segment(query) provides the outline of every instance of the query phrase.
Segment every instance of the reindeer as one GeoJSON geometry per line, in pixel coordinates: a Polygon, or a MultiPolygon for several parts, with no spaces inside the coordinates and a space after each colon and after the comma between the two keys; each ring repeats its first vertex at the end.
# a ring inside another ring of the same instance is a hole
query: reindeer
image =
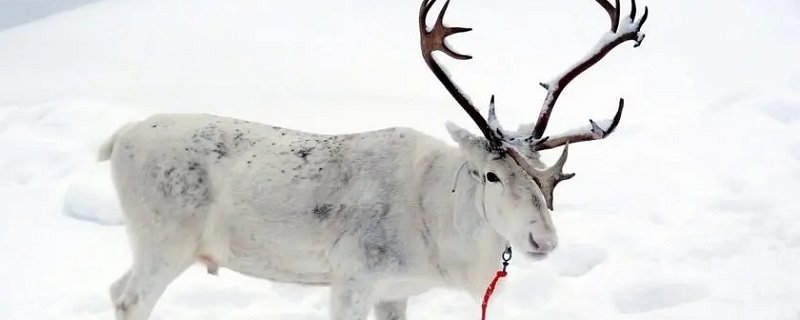
{"type": "Polygon", "coordinates": [[[330,313],[335,320],[365,319],[373,307],[377,320],[404,319],[408,297],[439,287],[465,290],[479,302],[496,269],[501,252],[511,247],[534,260],[546,258],[558,245],[558,236],[551,218],[555,185],[574,176],[563,172],[570,143],[605,139],[619,124],[624,101],[620,99],[616,114],[605,129],[590,119],[590,126],[547,137],[543,135],[558,96],[571,81],[624,41],[634,41],[637,47],[645,37],[640,31],[648,12],[637,20],[635,1],[629,16],[623,18],[618,0],[615,7],[605,0],[596,0],[611,17],[611,28],[591,52],[550,83],[540,83],[548,91],[537,121],[514,132],[501,128],[492,99],[485,119],[431,55],[438,50],[457,60],[466,60],[472,57],[452,51],[444,41],[447,36],[472,30],[468,28],[444,26],[442,21],[450,1],[444,4],[430,32],[425,20],[436,0],[423,0],[418,12],[421,52],[428,67],[480,129],[482,137],[447,121],[446,127],[457,147],[412,129],[399,127],[339,135],[317,134],[209,114],[160,114],[121,127],[100,148],[99,161],[110,160],[114,185],[124,214],[133,257],[131,267],[109,289],[117,320],[146,320],[167,286],[193,263],[202,262],[213,275],[220,267],[264,280],[331,287],[330,313]],[[553,166],[545,169],[538,152],[562,146],[564,150],[553,166]]]}

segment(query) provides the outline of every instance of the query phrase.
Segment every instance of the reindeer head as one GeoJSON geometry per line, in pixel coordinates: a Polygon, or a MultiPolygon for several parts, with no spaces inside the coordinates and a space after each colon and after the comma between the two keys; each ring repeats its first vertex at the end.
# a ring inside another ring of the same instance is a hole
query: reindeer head
{"type": "Polygon", "coordinates": [[[592,51],[550,83],[539,83],[548,92],[536,121],[513,132],[504,130],[496,117],[493,95],[490,101],[488,115],[485,119],[468,99],[451,80],[446,72],[431,55],[438,50],[457,60],[469,60],[471,56],[456,53],[446,45],[445,38],[450,35],[470,31],[470,28],[443,26],[443,17],[449,5],[449,0],[444,4],[432,29],[427,31],[426,17],[436,0],[423,0],[419,10],[419,26],[421,50],[424,61],[437,78],[482,131],[483,137],[474,135],[452,123],[446,124],[451,137],[456,141],[481,182],[475,201],[478,211],[483,212],[488,223],[514,246],[520,248],[534,256],[543,256],[556,248],[559,239],[549,213],[553,210],[553,192],[556,185],[560,182],[574,177],[574,173],[564,174],[562,170],[568,155],[568,145],[572,143],[603,139],[613,132],[620,120],[625,100],[620,99],[617,111],[607,128],[603,128],[594,121],[589,119],[590,127],[572,130],[553,136],[543,136],[549,117],[561,92],[577,76],[595,64],[614,48],[625,41],[633,40],[638,48],[645,35],[639,31],[649,15],[646,6],[641,19],[636,20],[636,4],[633,0],[630,14],[622,20],[619,1],[613,6],[606,0],[595,0],[611,17],[611,27],[592,51]],[[565,147],[553,167],[538,169],[533,163],[539,163],[538,151],[560,147],[565,147]]]}

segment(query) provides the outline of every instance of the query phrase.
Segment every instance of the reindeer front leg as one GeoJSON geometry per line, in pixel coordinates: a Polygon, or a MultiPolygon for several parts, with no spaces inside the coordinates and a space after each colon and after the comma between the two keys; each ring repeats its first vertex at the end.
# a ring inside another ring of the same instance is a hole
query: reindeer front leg
{"type": "Polygon", "coordinates": [[[373,302],[371,296],[373,285],[362,280],[349,279],[349,280],[339,281],[332,286],[331,295],[331,320],[366,320],[368,314],[373,302]]]}
{"type": "Polygon", "coordinates": [[[378,302],[375,306],[375,316],[376,320],[405,320],[406,318],[407,303],[408,299],[402,299],[400,300],[386,301],[382,301],[378,302]]]}

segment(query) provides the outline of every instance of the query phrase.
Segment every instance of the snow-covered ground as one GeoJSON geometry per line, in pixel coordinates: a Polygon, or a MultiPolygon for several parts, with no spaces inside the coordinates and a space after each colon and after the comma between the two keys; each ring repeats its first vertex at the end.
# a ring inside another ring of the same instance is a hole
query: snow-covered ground
{"type": "MultiPolygon", "coordinates": [[[[106,288],[128,267],[130,256],[106,163],[95,163],[97,145],[118,125],[159,112],[210,112],[318,132],[352,132],[396,125],[410,126],[445,139],[444,120],[475,127],[424,66],[419,54],[416,25],[417,1],[312,0],[304,2],[247,0],[105,0],[0,33],[0,199],[4,208],[0,225],[0,320],[89,320],[113,318],[106,288]]],[[[607,140],[572,146],[567,169],[578,176],[558,186],[555,218],[563,246],[550,260],[534,263],[515,257],[501,289],[492,298],[488,319],[703,319],[800,320],[800,103],[800,4],[794,0],[750,1],[745,0],[681,1],[639,0],[651,10],[641,48],[623,45],[569,86],[560,99],[547,132],[556,132],[613,115],[618,97],[626,97],[625,112],[617,132],[607,140]]],[[[592,46],[608,25],[606,15],[593,0],[502,1],[454,0],[447,15],[448,24],[474,27],[474,31],[448,39],[453,47],[476,58],[466,62],[440,58],[460,85],[484,111],[490,95],[497,94],[498,114],[507,129],[534,119],[545,92],[536,83],[549,80],[592,46]]],[[[219,277],[209,277],[203,268],[192,267],[172,284],[154,311],[153,319],[325,319],[328,290],[255,280],[223,269],[219,277]]],[[[481,308],[462,293],[436,290],[411,299],[410,319],[477,319],[481,308]]],[[[554,160],[558,150],[545,155],[554,160]]]]}
{"type": "Polygon", "coordinates": [[[28,23],[33,22],[48,16],[76,8],[88,3],[94,2],[100,0],[13,0],[11,1],[0,1],[0,30],[4,30],[28,23]]]}

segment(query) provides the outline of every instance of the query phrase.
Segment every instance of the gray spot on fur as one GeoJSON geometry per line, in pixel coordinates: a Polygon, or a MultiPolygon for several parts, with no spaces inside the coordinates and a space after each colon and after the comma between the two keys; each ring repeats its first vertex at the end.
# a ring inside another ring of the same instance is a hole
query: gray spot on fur
{"type": "Polygon", "coordinates": [[[314,149],[314,147],[305,147],[295,151],[295,154],[299,157],[307,161],[309,161],[306,159],[309,155],[314,149]]]}
{"type": "MultiPolygon", "coordinates": [[[[335,209],[335,205],[324,203],[326,204],[317,204],[312,211],[314,216],[321,220],[325,220],[329,218],[335,209]]],[[[340,204],[338,210],[339,213],[346,207],[340,204]]]]}
{"type": "Polygon", "coordinates": [[[228,152],[228,147],[222,142],[217,142],[215,145],[214,149],[211,150],[212,153],[216,153],[217,155],[217,159],[221,159],[223,157],[227,156],[229,151],[228,152]]]}
{"type": "MultiPolygon", "coordinates": [[[[422,226],[422,230],[420,231],[420,235],[423,242],[426,248],[430,249],[434,249],[435,244],[433,244],[431,237],[431,232],[427,222],[423,217],[421,220],[422,226]]],[[[424,216],[424,212],[423,214],[420,216],[424,216]]]]}
{"type": "Polygon", "coordinates": [[[391,205],[387,203],[381,203],[370,206],[360,213],[371,217],[357,223],[354,231],[360,233],[359,242],[364,258],[365,266],[372,270],[385,268],[389,268],[405,265],[405,258],[402,252],[403,245],[400,241],[397,231],[387,227],[388,223],[386,221],[391,210],[391,205]]]}
{"type": "Polygon", "coordinates": [[[386,217],[387,217],[391,210],[391,206],[389,203],[386,203],[382,204],[379,212],[377,216],[382,219],[386,217]]]}
{"type": "Polygon", "coordinates": [[[235,129],[235,133],[233,137],[234,148],[238,148],[240,144],[241,144],[247,140],[246,138],[245,140],[245,133],[243,132],[239,129],[235,129]]]}
{"type": "Polygon", "coordinates": [[[211,194],[206,184],[208,176],[206,169],[197,162],[191,161],[184,166],[171,166],[162,171],[158,165],[152,166],[149,170],[151,176],[157,179],[156,189],[157,195],[171,201],[176,201],[184,206],[196,208],[208,205],[211,201],[211,194]]]}
{"type": "Polygon", "coordinates": [[[380,264],[384,263],[391,258],[388,251],[390,250],[388,245],[383,243],[364,243],[363,246],[368,266],[372,268],[380,264]]]}
{"type": "Polygon", "coordinates": [[[340,183],[343,185],[348,185],[349,183],[352,178],[352,174],[348,171],[342,171],[340,177],[339,175],[340,183]]]}
{"type": "Polygon", "coordinates": [[[192,137],[192,141],[197,144],[202,144],[203,140],[207,141],[212,139],[217,128],[214,124],[210,124],[197,131],[192,137]]]}

